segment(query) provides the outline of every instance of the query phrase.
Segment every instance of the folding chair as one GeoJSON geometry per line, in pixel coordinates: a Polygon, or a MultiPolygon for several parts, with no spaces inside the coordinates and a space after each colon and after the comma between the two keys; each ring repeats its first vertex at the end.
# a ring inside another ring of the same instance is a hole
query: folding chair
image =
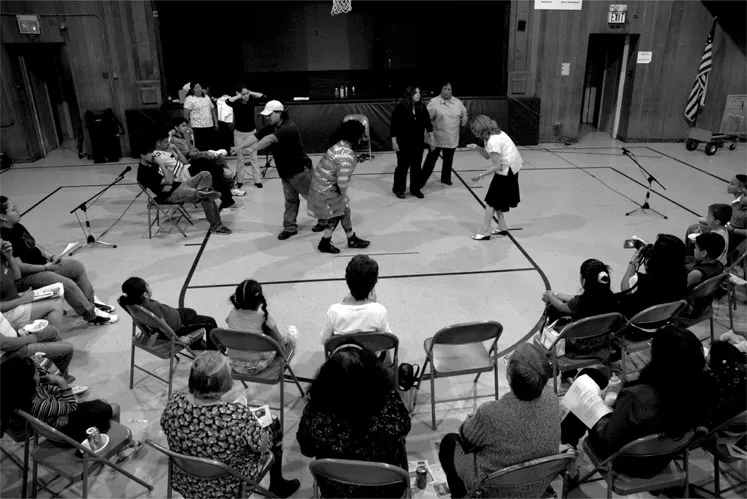
{"type": "Polygon", "coordinates": [[[632,341],[627,339],[625,335],[626,330],[632,326],[641,329],[649,331],[653,334],[660,328],[676,321],[677,317],[688,304],[684,299],[679,301],[655,305],[645,309],[629,319],[616,335],[614,341],[618,342],[622,352],[621,369],[621,378],[624,383],[627,379],[626,365],[628,354],[648,350],[651,344],[651,340],[639,341],[632,341]]]}
{"type": "Polygon", "coordinates": [[[256,333],[217,328],[211,331],[210,336],[214,344],[231,358],[238,352],[262,352],[275,351],[276,355],[272,362],[261,372],[254,374],[241,374],[232,369],[232,378],[241,381],[245,388],[247,382],[273,385],[280,384],[280,405],[279,409],[280,417],[281,431],[284,431],[284,383],[286,379],[286,370],[290,376],[290,381],[294,382],[300,391],[301,397],[305,398],[305,393],[290,364],[295,352],[295,348],[286,353],[276,341],[267,335],[256,333]]]}
{"type": "Polygon", "coordinates": [[[102,466],[109,466],[152,492],[153,486],[140,479],[108,460],[128,445],[132,440],[132,434],[129,428],[111,420],[110,430],[106,433],[109,439],[108,445],[96,453],[61,432],[22,410],[17,410],[18,414],[25,419],[32,434],[33,446],[30,450],[30,456],[33,460],[31,493],[32,497],[36,497],[38,464],[42,465],[73,483],[82,481],[82,497],[87,499],[89,474],[102,466]],[[45,437],[45,441],[39,442],[39,435],[45,437]],[[60,447],[61,443],[67,447],[60,447]]]}
{"type": "Polygon", "coordinates": [[[396,335],[386,332],[361,332],[352,334],[340,335],[333,335],[324,343],[325,360],[328,360],[334,350],[347,340],[353,339],[362,346],[374,352],[387,351],[387,357],[395,373],[397,372],[398,362],[399,339],[396,335]]]}
{"type": "Polygon", "coordinates": [[[352,460],[334,459],[317,459],[309,464],[309,469],[314,478],[314,485],[313,498],[322,497],[319,492],[327,489],[344,488],[347,493],[343,495],[332,494],[332,497],[358,497],[362,498],[373,497],[408,497],[410,484],[409,475],[405,470],[397,466],[384,463],[352,460]]]}
{"type": "Polygon", "coordinates": [[[156,236],[164,226],[170,225],[176,228],[184,237],[188,237],[179,224],[182,220],[186,220],[190,225],[194,225],[189,214],[184,207],[182,203],[171,203],[164,201],[157,201],[155,195],[148,189],[138,182],[138,184],[142,191],[146,194],[147,198],[148,229],[149,239],[153,237],[152,230],[153,225],[157,225],[158,229],[155,233],[156,236]],[[155,217],[152,216],[152,210],[155,210],[155,217]]]}
{"type": "Polygon", "coordinates": [[[561,497],[566,499],[568,490],[568,472],[577,456],[575,451],[567,452],[528,461],[507,467],[497,471],[478,481],[465,498],[527,497],[527,489],[531,487],[538,490],[541,495],[558,475],[562,475],[563,485],[561,497]]]}
{"type": "MultiPolygon", "coordinates": [[[[482,373],[493,371],[495,387],[495,400],[499,395],[499,388],[497,364],[497,342],[503,330],[503,326],[495,321],[486,321],[452,325],[441,329],[433,337],[427,338],[424,342],[424,348],[426,355],[418,386],[422,380],[428,367],[431,367],[430,379],[431,391],[432,429],[436,431],[435,403],[440,402],[448,402],[467,399],[472,397],[463,397],[436,401],[435,394],[435,379],[477,373],[474,381],[475,385],[482,373]],[[492,341],[490,348],[486,349],[483,342],[492,341]]],[[[478,398],[475,387],[474,399],[478,398]]]]}
{"type": "Polygon", "coordinates": [[[7,450],[4,446],[0,445],[0,450],[4,454],[21,470],[22,476],[22,488],[21,497],[26,497],[27,492],[28,472],[29,446],[30,440],[26,432],[26,423],[20,421],[16,418],[11,418],[9,427],[5,429],[4,435],[8,435],[11,440],[17,444],[23,444],[23,460],[19,459],[12,451],[7,450]]]}
{"type": "Polygon", "coordinates": [[[611,499],[613,490],[617,495],[629,495],[647,491],[660,490],[667,488],[684,486],[685,497],[688,497],[689,481],[689,446],[707,432],[706,428],[700,427],[677,439],[654,434],[640,438],[625,445],[619,450],[606,459],[600,459],[589,443],[589,438],[585,439],[583,446],[586,453],[594,468],[575,484],[577,486],[585,482],[592,476],[598,472],[607,480],[607,498],[611,499]],[[635,458],[648,458],[657,456],[671,456],[672,460],[663,471],[651,478],[641,478],[629,476],[614,470],[614,462],[618,457],[635,458]],[[673,459],[682,453],[683,465],[681,466],[673,459]]]}
{"type": "MultiPolygon", "coordinates": [[[[719,445],[726,444],[734,444],[747,434],[747,411],[739,414],[717,426],[706,434],[697,442],[691,447],[694,448],[700,446],[712,453],[713,457],[714,475],[714,491],[709,491],[702,486],[693,484],[692,487],[721,498],[721,494],[729,492],[735,488],[740,486],[744,486],[744,481],[721,491],[721,461],[719,458],[719,445]]],[[[744,475],[740,472],[740,478],[745,479],[744,475]]]]}
{"type": "Polygon", "coordinates": [[[734,332],[733,310],[737,310],[736,286],[745,286],[745,291],[747,294],[747,252],[745,252],[735,258],[733,263],[724,271],[729,274],[728,289],[728,305],[730,326],[730,330],[734,332]],[[738,277],[735,272],[741,266],[743,278],[738,277]]]}
{"type": "Polygon", "coordinates": [[[616,333],[625,322],[625,318],[620,313],[609,313],[580,319],[566,326],[560,333],[557,338],[548,349],[543,346],[540,338],[541,332],[535,333],[534,344],[548,353],[553,367],[553,380],[555,393],[558,394],[557,380],[559,372],[602,364],[607,364],[610,356],[610,348],[600,350],[599,355],[591,356],[587,358],[572,358],[565,356],[560,357],[556,354],[559,341],[600,339],[605,336],[610,337],[616,333]]]}
{"type": "Polygon", "coordinates": [[[678,322],[681,327],[688,328],[709,319],[710,327],[710,336],[711,342],[715,341],[714,334],[713,308],[712,303],[714,294],[725,285],[729,278],[729,274],[725,271],[724,273],[706,280],[695,287],[686,298],[690,308],[697,304],[702,300],[710,298],[709,304],[698,316],[692,317],[681,315],[678,316],[678,322]]]}
{"type": "Polygon", "coordinates": [[[196,355],[191,346],[205,337],[206,331],[203,327],[183,336],[178,336],[168,325],[165,320],[156,316],[151,312],[138,305],[125,305],[120,298],[117,303],[132,317],[132,337],[130,375],[130,389],[134,388],[134,370],[138,369],[160,380],[168,385],[168,397],[171,397],[174,372],[179,360],[179,355],[194,359],[196,355]],[[168,380],[140,366],[135,364],[135,353],[137,347],[163,360],[169,360],[169,369],[168,380]]]}
{"type": "Polygon", "coordinates": [[[258,474],[253,480],[230,466],[216,460],[189,456],[172,451],[146,438],[145,443],[168,457],[167,498],[172,499],[172,474],[175,466],[187,475],[200,480],[208,480],[221,478],[226,479],[232,477],[240,481],[240,498],[248,498],[253,493],[257,493],[272,499],[278,497],[259,485],[274,463],[274,455],[268,451],[268,458],[260,469],[258,474]]]}
{"type": "Polygon", "coordinates": [[[369,121],[365,115],[361,114],[351,114],[347,115],[343,118],[343,122],[351,120],[355,120],[360,122],[364,126],[365,130],[362,143],[364,139],[366,143],[367,141],[368,154],[359,154],[358,159],[361,163],[367,159],[371,160],[375,159],[372,153],[372,146],[370,134],[370,130],[369,121]]]}

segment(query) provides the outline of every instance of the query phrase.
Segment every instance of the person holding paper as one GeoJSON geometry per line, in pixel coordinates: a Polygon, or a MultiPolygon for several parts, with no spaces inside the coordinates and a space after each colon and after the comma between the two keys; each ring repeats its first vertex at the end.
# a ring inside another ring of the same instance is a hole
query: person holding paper
{"type": "Polygon", "coordinates": [[[63,259],[61,255],[53,255],[37,243],[27,229],[20,223],[21,215],[18,208],[13,201],[4,196],[0,196],[0,237],[12,244],[13,254],[20,267],[22,276],[18,284],[36,289],[59,282],[63,284],[65,300],[84,320],[94,325],[108,325],[117,322],[118,317],[112,314],[114,307],[106,304],[96,297],[85,268],[81,262],[71,259],[63,259]]]}
{"type": "Polygon", "coordinates": [[[13,256],[12,244],[8,241],[0,239],[0,310],[13,328],[17,330],[34,320],[41,319],[47,320],[51,326],[58,327],[62,324],[63,310],[63,304],[62,297],[51,297],[34,302],[34,292],[30,290],[19,294],[14,281],[20,280],[22,276],[19,264],[13,256]]]}
{"type": "MultiPolygon", "coordinates": [[[[490,401],[481,405],[475,414],[462,423],[458,433],[447,434],[440,443],[439,460],[444,470],[452,497],[462,497],[482,478],[503,468],[529,460],[543,457],[558,453],[560,441],[560,411],[557,397],[548,381],[553,374],[546,356],[538,347],[528,343],[521,343],[511,355],[507,367],[507,376],[511,391],[496,401],[490,401]]],[[[512,488],[506,497],[541,497],[551,481],[546,481],[519,488],[512,488]]]]}
{"type": "MultiPolygon", "coordinates": [[[[651,345],[651,360],[642,370],[636,381],[626,383],[618,395],[612,412],[603,416],[589,429],[573,411],[566,416],[561,425],[562,443],[576,447],[580,439],[588,430],[588,440],[596,455],[601,459],[605,459],[626,444],[644,436],[663,433],[668,436],[677,437],[705,422],[705,412],[711,401],[706,392],[705,360],[701,343],[691,331],[674,326],[665,326],[654,335],[651,345]]],[[[622,473],[637,477],[652,477],[662,471],[671,460],[671,456],[657,456],[648,458],[632,458],[620,457],[613,462],[615,469],[622,473]]]]}
{"type": "Polygon", "coordinates": [[[494,174],[485,199],[486,206],[483,226],[472,238],[479,241],[489,240],[492,235],[508,236],[508,228],[504,214],[512,208],[516,208],[520,201],[520,193],[518,179],[518,174],[523,164],[523,160],[517,148],[511,138],[500,128],[496,122],[487,116],[480,115],[470,119],[470,128],[473,134],[484,145],[468,144],[469,148],[478,151],[482,157],[491,161],[490,167],[484,172],[472,178],[472,182],[477,182],[483,177],[494,174]],[[496,229],[490,230],[493,218],[498,212],[498,225],[496,229]]]}

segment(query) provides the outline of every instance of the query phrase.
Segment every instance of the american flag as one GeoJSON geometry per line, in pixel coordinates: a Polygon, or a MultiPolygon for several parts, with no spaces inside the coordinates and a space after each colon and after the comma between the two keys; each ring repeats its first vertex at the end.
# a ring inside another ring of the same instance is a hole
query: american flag
{"type": "Polygon", "coordinates": [[[688,121],[694,122],[699,109],[704,105],[705,101],[708,77],[710,71],[712,67],[712,53],[714,32],[716,23],[716,18],[714,18],[704,49],[700,62],[698,72],[687,101],[684,115],[688,121]]]}

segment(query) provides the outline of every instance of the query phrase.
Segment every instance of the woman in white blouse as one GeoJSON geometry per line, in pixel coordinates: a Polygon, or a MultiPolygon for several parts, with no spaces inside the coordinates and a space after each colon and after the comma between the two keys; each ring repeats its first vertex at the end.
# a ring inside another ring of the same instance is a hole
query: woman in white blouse
{"type": "Polygon", "coordinates": [[[195,146],[202,151],[207,151],[216,148],[214,142],[215,138],[215,134],[218,128],[217,110],[211,99],[205,92],[200,83],[195,83],[190,90],[183,104],[184,108],[187,112],[187,117],[194,134],[195,146]]]}
{"type": "Polygon", "coordinates": [[[479,181],[482,177],[494,174],[485,199],[486,206],[483,226],[472,238],[479,241],[490,239],[491,235],[508,236],[508,227],[506,223],[504,213],[518,206],[520,199],[518,179],[518,174],[523,162],[518,150],[511,138],[501,130],[495,121],[484,115],[479,115],[470,120],[470,128],[474,136],[481,141],[484,145],[470,144],[466,147],[475,149],[485,158],[491,160],[491,165],[486,171],[472,178],[473,183],[479,181]],[[491,231],[492,220],[497,211],[498,217],[498,223],[497,228],[491,231]]]}

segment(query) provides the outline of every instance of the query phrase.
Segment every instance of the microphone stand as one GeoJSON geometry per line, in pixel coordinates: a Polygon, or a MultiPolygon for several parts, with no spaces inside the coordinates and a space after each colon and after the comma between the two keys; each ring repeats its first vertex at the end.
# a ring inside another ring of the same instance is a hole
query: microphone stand
{"type": "Polygon", "coordinates": [[[648,171],[637,161],[632,153],[627,148],[622,148],[623,155],[627,156],[630,159],[638,166],[641,171],[647,178],[648,185],[644,201],[638,208],[626,213],[626,217],[639,211],[645,214],[648,210],[660,216],[664,219],[668,219],[667,216],[651,208],[649,202],[652,189],[652,183],[655,182],[665,190],[667,189],[648,171]]]}
{"type": "MultiPolygon", "coordinates": [[[[85,246],[93,247],[98,244],[108,246],[113,248],[117,248],[117,244],[112,244],[101,240],[117,223],[119,219],[102,233],[98,238],[94,237],[91,228],[90,221],[88,215],[88,209],[95,204],[100,197],[109,189],[124,179],[126,173],[130,171],[133,167],[129,166],[115,178],[113,182],[97,193],[74,208],[70,213],[75,215],[82,230],[86,237],[84,241],[80,242],[78,247],[72,250],[68,255],[71,256],[85,246]],[[82,211],[85,219],[85,227],[81,221],[78,211],[82,211]]],[[[140,192],[135,199],[143,193],[140,192]]]]}

